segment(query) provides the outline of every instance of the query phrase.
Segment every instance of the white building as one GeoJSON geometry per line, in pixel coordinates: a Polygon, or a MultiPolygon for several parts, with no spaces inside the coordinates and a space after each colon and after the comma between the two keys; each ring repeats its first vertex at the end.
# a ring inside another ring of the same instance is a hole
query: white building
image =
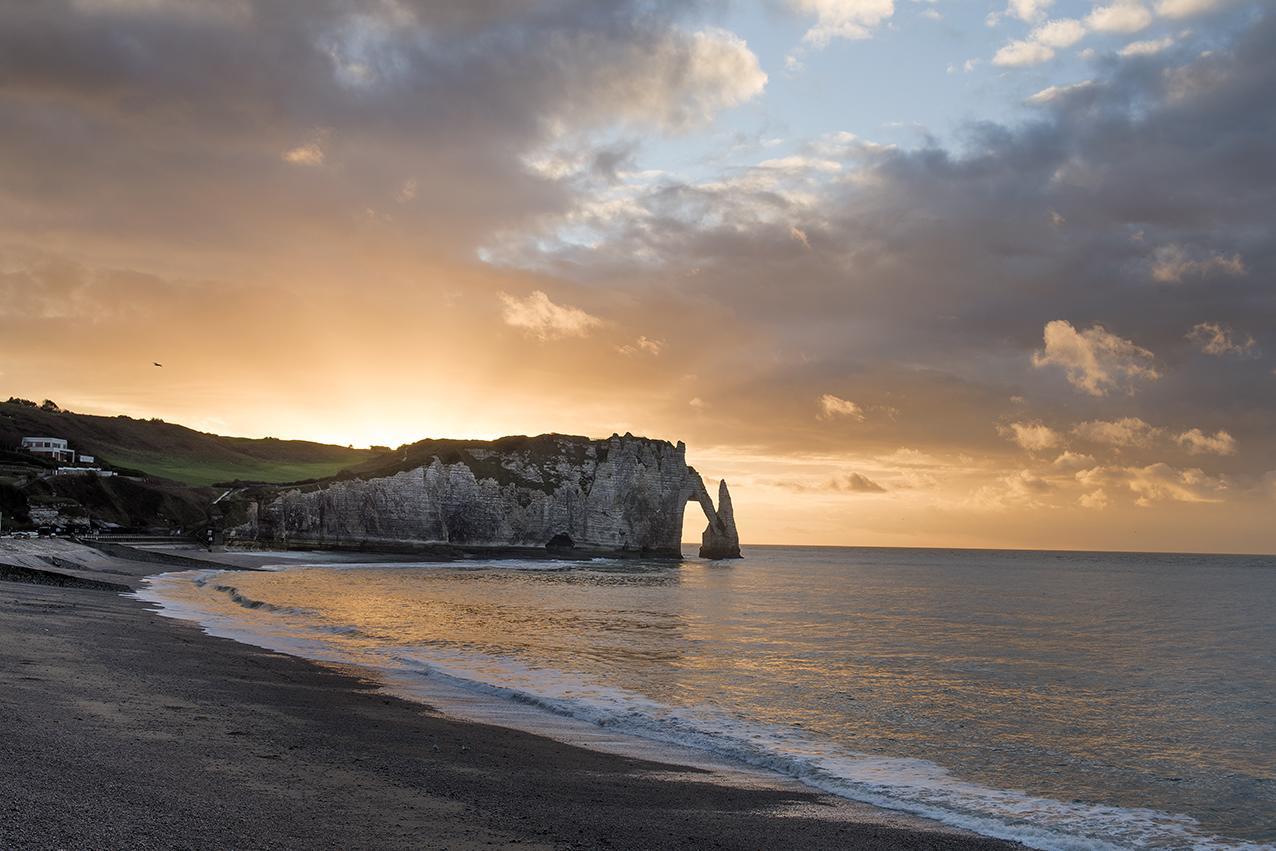
{"type": "Polygon", "coordinates": [[[30,453],[61,462],[74,464],[76,460],[76,453],[68,447],[68,440],[60,438],[32,436],[22,438],[22,448],[30,453]]]}

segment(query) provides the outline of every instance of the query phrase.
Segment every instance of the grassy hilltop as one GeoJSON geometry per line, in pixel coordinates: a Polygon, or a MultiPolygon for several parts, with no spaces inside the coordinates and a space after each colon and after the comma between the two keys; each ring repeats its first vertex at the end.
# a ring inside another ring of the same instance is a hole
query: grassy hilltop
{"type": "Polygon", "coordinates": [[[115,467],[131,469],[190,485],[208,485],[235,480],[280,483],[331,476],[346,468],[370,460],[376,455],[371,451],[297,440],[259,439],[218,436],[158,420],[140,420],[121,415],[112,417],[80,414],[11,400],[0,404],[0,451],[16,448],[24,436],[45,436],[66,438],[77,452],[93,455],[115,467]]]}

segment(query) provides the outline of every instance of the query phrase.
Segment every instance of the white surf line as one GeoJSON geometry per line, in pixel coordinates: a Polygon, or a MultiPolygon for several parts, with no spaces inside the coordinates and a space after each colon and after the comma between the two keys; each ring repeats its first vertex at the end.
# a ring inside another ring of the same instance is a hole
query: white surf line
{"type": "MultiPolygon", "coordinates": [[[[453,669],[446,660],[416,656],[405,669],[400,647],[353,658],[346,649],[319,638],[287,636],[257,631],[240,619],[200,609],[198,604],[166,600],[161,592],[137,597],[176,609],[160,614],[199,622],[211,634],[317,661],[358,666],[373,673],[391,694],[426,703],[460,719],[509,728],[604,752],[710,771],[719,782],[821,791],[868,811],[874,824],[886,816],[912,820],[907,826],[930,831],[981,835],[1021,842],[1029,847],[1062,851],[1107,851],[1124,846],[1122,840],[1106,841],[1094,832],[1107,817],[1115,820],[1107,828],[1124,827],[1133,836],[1152,840],[1154,847],[1208,849],[1273,849],[1269,846],[1201,833],[1190,817],[1113,806],[1073,804],[975,784],[950,775],[944,767],[911,759],[828,753],[811,760],[778,750],[733,747],[723,752],[722,745],[749,745],[746,740],[724,741],[710,718],[709,728],[690,717],[691,726],[668,729],[662,719],[583,701],[559,700],[550,695],[472,677],[471,671],[453,669]],[[1042,808],[1063,817],[1059,822],[1042,824],[1025,819],[1026,812],[1042,808]],[[925,775],[912,778],[894,776],[901,765],[912,769],[903,773],[925,775]],[[997,804],[991,811],[970,803],[997,804]]],[[[181,582],[181,574],[166,575],[181,582]]]]}

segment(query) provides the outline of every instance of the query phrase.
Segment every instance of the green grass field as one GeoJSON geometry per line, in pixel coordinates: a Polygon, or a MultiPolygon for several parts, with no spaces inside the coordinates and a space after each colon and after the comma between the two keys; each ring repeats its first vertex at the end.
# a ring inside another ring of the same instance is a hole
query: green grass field
{"type": "Polygon", "coordinates": [[[367,458],[367,452],[351,451],[349,458],[317,461],[282,461],[258,460],[242,463],[146,453],[117,452],[112,454],[112,461],[119,466],[141,470],[154,475],[193,485],[206,485],[237,480],[273,483],[284,483],[330,476],[367,458]]]}
{"type": "Polygon", "coordinates": [[[22,437],[38,435],[66,438],[78,452],[94,455],[117,468],[136,470],[190,485],[206,485],[237,480],[277,484],[326,477],[377,457],[376,453],[367,450],[297,440],[259,439],[213,435],[159,420],[140,420],[122,416],[86,415],[14,401],[0,404],[0,449],[8,460],[38,462],[18,449],[22,437]]]}

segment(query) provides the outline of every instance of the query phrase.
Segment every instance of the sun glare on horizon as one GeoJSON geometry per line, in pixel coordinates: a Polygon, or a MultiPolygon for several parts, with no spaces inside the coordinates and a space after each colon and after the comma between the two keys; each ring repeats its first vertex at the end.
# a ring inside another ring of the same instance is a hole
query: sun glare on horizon
{"type": "Polygon", "coordinates": [[[391,447],[430,437],[622,433],[682,441],[709,479],[727,478],[755,540],[846,544],[1276,551],[1276,468],[1270,159],[1270,10],[1245,0],[1100,4],[1089,0],[997,4],[824,2],[620,4],[592,12],[403,2],[278,8],[164,1],[8,7],[1,37],[15,63],[6,83],[0,266],[7,306],[0,315],[0,378],[9,394],[90,413],[164,419],[214,433],[391,447]]]}

